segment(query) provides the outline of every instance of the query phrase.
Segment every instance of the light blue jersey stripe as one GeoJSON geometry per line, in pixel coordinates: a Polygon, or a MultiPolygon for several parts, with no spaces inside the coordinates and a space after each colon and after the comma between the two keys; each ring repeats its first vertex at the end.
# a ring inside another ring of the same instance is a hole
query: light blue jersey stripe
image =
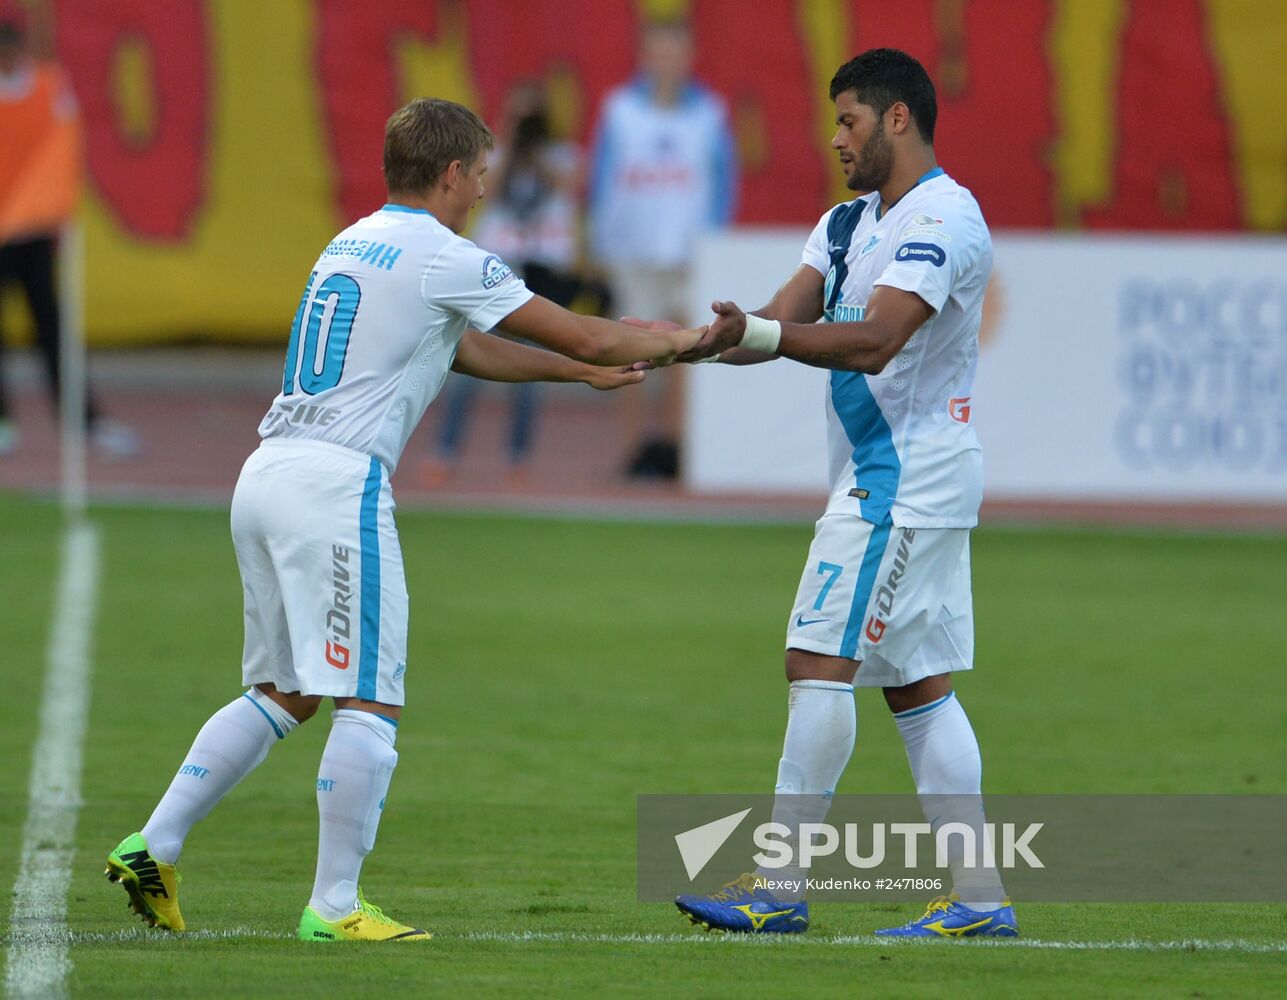
{"type": "Polygon", "coordinates": [[[840,656],[854,660],[860,642],[865,615],[888,542],[892,526],[887,519],[883,524],[873,526],[858,574],[848,620],[840,649],[840,656]]]}
{"type": "Polygon", "coordinates": [[[863,518],[874,523],[887,522],[896,495],[901,473],[901,463],[892,439],[891,428],[872,393],[865,374],[858,372],[832,370],[830,378],[830,388],[832,405],[852,447],[852,460],[855,466],[854,478],[863,518]]]}
{"type": "MultiPolygon", "coordinates": [[[[886,521],[895,498],[902,466],[893,443],[891,428],[872,393],[866,375],[860,372],[832,370],[830,374],[829,391],[832,406],[850,443],[855,470],[855,483],[862,516],[876,525],[886,521]]],[[[837,308],[843,297],[843,287],[849,273],[847,256],[852,238],[863,211],[873,201],[858,199],[847,205],[839,206],[828,221],[827,234],[831,257],[831,268],[826,280],[824,314],[827,321],[835,321],[837,308]]]]}
{"type": "Polygon", "coordinates": [[[359,662],[357,698],[376,702],[380,641],[380,611],[381,595],[378,511],[383,469],[379,461],[372,456],[368,476],[365,482],[360,511],[360,602],[361,642],[359,662]]]}

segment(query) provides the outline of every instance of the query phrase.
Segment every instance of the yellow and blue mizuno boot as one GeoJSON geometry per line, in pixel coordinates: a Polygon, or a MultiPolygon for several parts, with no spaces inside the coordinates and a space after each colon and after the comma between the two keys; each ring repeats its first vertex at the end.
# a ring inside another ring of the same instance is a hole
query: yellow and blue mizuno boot
{"type": "Polygon", "coordinates": [[[1008,898],[999,909],[979,911],[972,909],[953,897],[942,896],[932,900],[923,916],[900,927],[876,930],[876,936],[905,938],[1020,937],[1014,908],[1008,898]]]}
{"type": "Polygon", "coordinates": [[[706,930],[755,933],[798,933],[806,931],[809,925],[808,904],[802,900],[794,902],[779,900],[763,887],[759,876],[748,872],[710,895],[680,895],[675,901],[677,907],[692,923],[702,925],[706,930]]]}
{"type": "Polygon", "coordinates": [[[129,907],[151,926],[173,931],[184,931],[185,924],[179,908],[178,891],[180,879],[175,866],[158,862],[153,858],[142,833],[134,833],[121,842],[108,856],[104,873],[110,882],[121,884],[129,898],[129,907]]]}

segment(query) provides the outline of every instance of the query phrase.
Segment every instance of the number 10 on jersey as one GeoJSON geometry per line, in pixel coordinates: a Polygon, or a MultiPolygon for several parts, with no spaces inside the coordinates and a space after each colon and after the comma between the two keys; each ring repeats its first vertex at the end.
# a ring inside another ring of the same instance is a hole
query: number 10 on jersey
{"type": "Polygon", "coordinates": [[[310,275],[292,324],[283,380],[283,395],[294,394],[298,373],[298,388],[310,395],[335,387],[342,377],[349,340],[361,297],[360,287],[355,279],[345,274],[331,274],[313,291],[317,274],[314,270],[310,275]]]}

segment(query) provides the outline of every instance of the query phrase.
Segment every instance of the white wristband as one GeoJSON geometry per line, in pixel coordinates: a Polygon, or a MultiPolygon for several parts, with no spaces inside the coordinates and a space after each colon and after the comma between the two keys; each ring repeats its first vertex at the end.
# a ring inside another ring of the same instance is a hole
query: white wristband
{"type": "Polygon", "coordinates": [[[771,354],[776,353],[780,342],[781,334],[781,325],[779,321],[766,319],[748,314],[746,318],[746,327],[739,346],[749,349],[771,354]]]}

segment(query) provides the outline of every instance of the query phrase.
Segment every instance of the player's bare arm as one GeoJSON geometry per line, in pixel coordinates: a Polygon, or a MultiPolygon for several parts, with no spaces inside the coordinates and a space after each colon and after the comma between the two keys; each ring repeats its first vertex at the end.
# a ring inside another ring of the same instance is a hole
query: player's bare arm
{"type": "MultiPolygon", "coordinates": [[[[775,354],[812,366],[877,375],[895,357],[911,337],[933,314],[931,307],[916,294],[887,286],[877,286],[867,303],[865,317],[862,321],[829,323],[821,325],[781,322],[781,336],[775,354]]],[[[714,353],[726,350],[741,342],[747,328],[747,317],[734,302],[715,302],[712,307],[718,317],[699,349],[714,353]]]]}
{"type": "Polygon", "coordinates": [[[524,338],[580,362],[598,366],[624,366],[643,360],[667,365],[680,354],[693,348],[707,331],[707,326],[685,330],[647,330],[595,317],[573,313],[540,296],[536,296],[503,319],[498,325],[504,332],[524,338]]]}
{"type": "Polygon", "coordinates": [[[452,365],[452,371],[487,380],[501,382],[581,382],[597,389],[613,389],[643,381],[644,373],[625,367],[600,367],[577,361],[549,351],[539,350],[470,329],[463,336],[452,365]]]}

